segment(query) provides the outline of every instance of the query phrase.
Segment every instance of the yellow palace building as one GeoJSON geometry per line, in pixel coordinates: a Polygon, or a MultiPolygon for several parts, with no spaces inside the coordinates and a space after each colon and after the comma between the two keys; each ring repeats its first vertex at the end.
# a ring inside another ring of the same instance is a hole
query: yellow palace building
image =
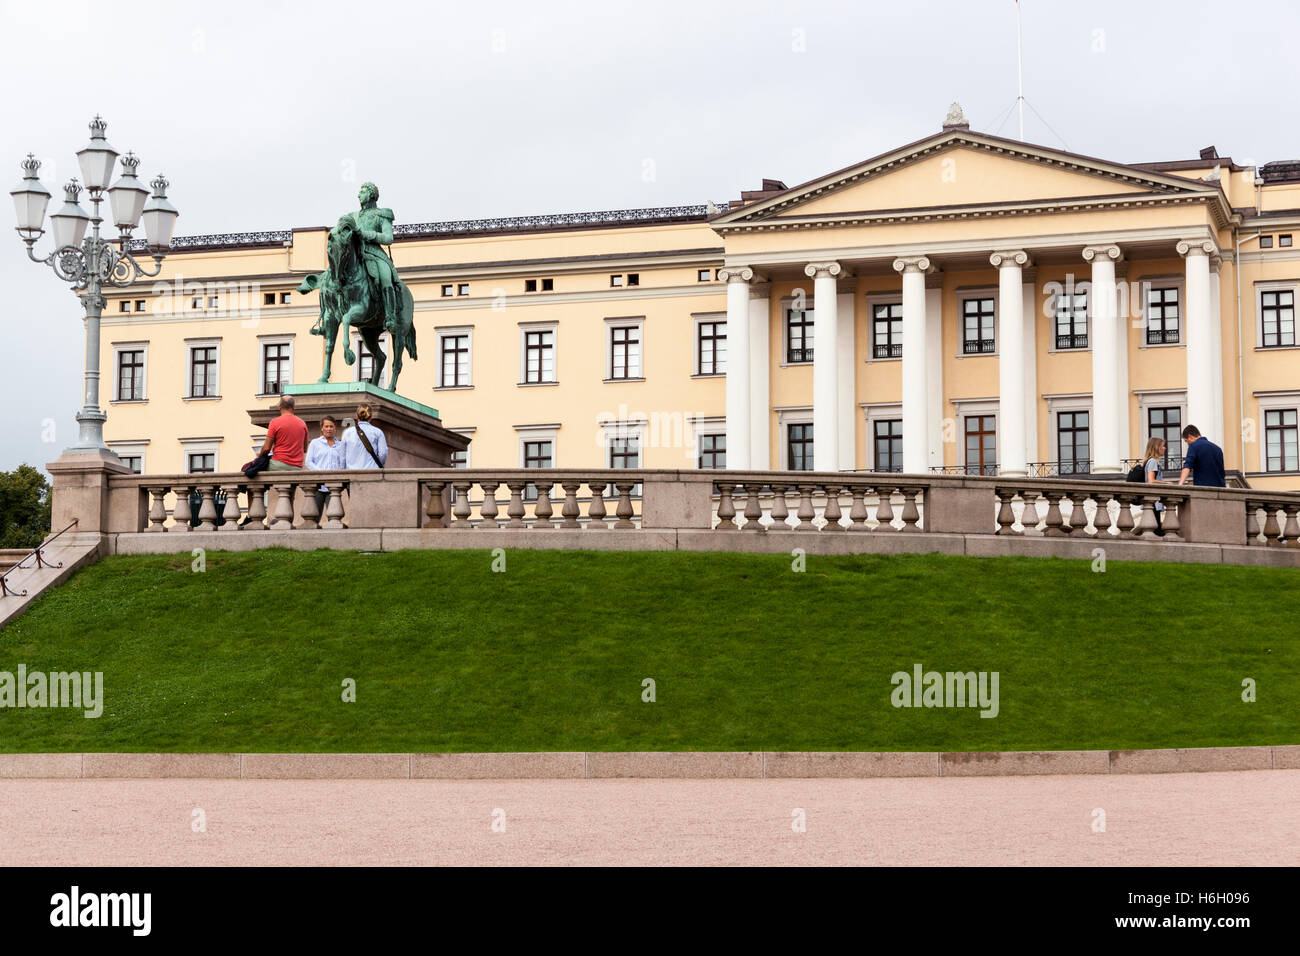
{"type": "MultiPolygon", "coordinates": [[[[439,410],[444,425],[471,436],[466,466],[805,469],[1036,475],[1118,474],[1154,434],[1167,438],[1172,460],[1182,453],[1181,428],[1189,423],[1224,448],[1227,466],[1261,489],[1299,488],[1300,359],[1294,320],[1300,277],[1300,161],[1242,167],[1208,147],[1199,158],[1127,165],[971,131],[955,104],[939,133],[792,188],[771,179],[727,204],[397,226],[391,256],[413,294],[420,360],[405,364],[398,393],[439,410]]],[[[235,471],[263,441],[248,410],[273,403],[283,384],[315,382],[322,372],[323,339],[309,334],[319,312],[316,294],[296,293],[304,273],[325,269],[325,226],[290,231],[177,239],[155,287],[110,292],[101,337],[109,445],[135,469],[150,473],[235,471]]],[[[350,368],[335,354],[334,381],[369,376],[368,355],[350,368]]]]}

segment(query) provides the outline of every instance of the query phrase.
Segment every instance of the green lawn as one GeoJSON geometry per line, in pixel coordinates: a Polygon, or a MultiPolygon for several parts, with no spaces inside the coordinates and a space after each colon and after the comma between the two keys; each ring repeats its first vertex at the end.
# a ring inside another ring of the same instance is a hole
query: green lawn
{"type": "Polygon", "coordinates": [[[380,554],[273,551],[208,554],[204,573],[193,573],[189,556],[113,557],[79,573],[0,634],[0,671],[103,671],[105,707],[99,720],[71,710],[0,709],[0,751],[309,751],[753,750],[937,750],[1121,748],[1300,743],[1300,575],[1295,570],[1112,562],[1095,574],[1087,561],[900,556],[808,557],[806,573],[792,573],[790,557],[728,554],[511,551],[505,573],[493,573],[487,551],[414,551],[380,554]],[[929,671],[999,671],[1000,714],[983,720],[976,709],[894,708],[890,676],[919,662],[929,671]],[[1257,703],[1242,702],[1242,679],[1257,681],[1257,703]],[[356,703],[341,701],[343,679],[356,680],[356,703]],[[645,678],[656,681],[656,702],[641,700],[645,678]]]}

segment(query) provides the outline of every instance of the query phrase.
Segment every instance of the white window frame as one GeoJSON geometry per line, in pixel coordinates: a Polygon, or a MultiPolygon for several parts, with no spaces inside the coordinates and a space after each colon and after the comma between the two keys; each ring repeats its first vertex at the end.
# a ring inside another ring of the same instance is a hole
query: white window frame
{"type": "Polygon", "coordinates": [[[1289,280],[1255,281],[1256,351],[1272,352],[1300,348],[1300,280],[1293,279],[1289,280]],[[1263,306],[1262,297],[1265,292],[1282,292],[1289,291],[1293,294],[1293,311],[1296,315],[1294,340],[1292,345],[1265,346],[1263,339],[1263,306]]]}
{"type": "MultiPolygon", "coordinates": [[[[980,417],[992,415],[995,419],[995,448],[1000,448],[1001,444],[1002,430],[1000,418],[1000,402],[998,398],[984,398],[982,399],[949,399],[954,407],[957,426],[956,442],[957,446],[957,459],[956,466],[961,468],[964,474],[967,468],[965,418],[970,417],[980,417]]],[[[1001,462],[1002,455],[999,450],[995,457],[1001,462]]]]}
{"type": "Polygon", "coordinates": [[[435,328],[437,373],[436,371],[437,390],[473,389],[473,325],[439,327],[435,328]],[[444,381],[443,340],[448,337],[458,337],[467,336],[467,380],[465,384],[447,385],[444,381]]]}
{"type": "Polygon", "coordinates": [[[1073,283],[1072,287],[1066,288],[1065,283],[1059,281],[1055,283],[1061,286],[1059,293],[1053,292],[1047,296],[1046,315],[1048,326],[1048,354],[1082,354],[1091,353],[1093,342],[1093,305],[1092,284],[1090,279],[1081,279],[1073,283]],[[1087,347],[1062,349],[1056,347],[1057,325],[1056,299],[1058,294],[1063,294],[1068,291],[1074,294],[1084,294],[1086,298],[1084,333],[1087,337],[1088,343],[1087,347]]]}
{"type": "MultiPolygon", "coordinates": [[[[1140,309],[1137,317],[1139,336],[1139,349],[1160,348],[1186,348],[1187,328],[1187,301],[1185,283],[1185,275],[1161,275],[1157,276],[1144,276],[1134,281],[1139,290],[1140,309]],[[1156,286],[1163,288],[1176,288],[1178,292],[1179,314],[1179,342],[1148,344],[1147,339],[1148,320],[1147,314],[1149,291],[1156,286]]],[[[1092,317],[1092,306],[1090,301],[1089,310],[1089,320],[1091,325],[1092,317]]],[[[1132,312],[1132,305],[1130,301],[1129,306],[1132,312]]],[[[1129,288],[1131,296],[1132,284],[1129,288]]]]}
{"type": "Polygon", "coordinates": [[[701,438],[707,435],[723,435],[725,441],[726,427],[726,416],[697,416],[690,419],[692,439],[691,447],[687,451],[694,469],[700,469],[699,461],[701,438]]]}
{"type": "Polygon", "coordinates": [[[472,440],[476,431],[476,426],[465,426],[461,427],[449,428],[448,430],[470,438],[471,442],[465,449],[466,460],[465,469],[472,468],[472,440]]]}
{"type": "Polygon", "coordinates": [[[294,380],[294,333],[287,334],[261,335],[257,336],[257,384],[258,388],[256,398],[272,397],[283,393],[268,393],[261,391],[265,384],[264,345],[289,345],[288,381],[291,385],[294,380]]]}
{"type": "Polygon", "coordinates": [[[1300,390],[1259,391],[1252,393],[1257,400],[1257,411],[1258,415],[1256,433],[1258,476],[1264,477],[1293,475],[1297,472],[1280,471],[1276,472],[1267,471],[1266,411],[1274,411],[1296,409],[1300,420],[1300,390]]]}
{"type": "MultiPolygon", "coordinates": [[[[720,312],[698,313],[692,313],[693,326],[692,341],[692,378],[726,378],[726,364],[730,358],[730,343],[729,326],[726,330],[728,350],[722,371],[706,373],[701,370],[700,359],[701,325],[706,324],[719,324],[728,327],[727,314],[724,310],[720,312]]],[[[715,351],[715,365],[717,364],[715,351]]]]}
{"type": "Polygon", "coordinates": [[[612,442],[620,438],[635,438],[638,442],[638,453],[639,463],[634,470],[645,469],[645,432],[648,421],[644,419],[638,420],[622,420],[602,422],[600,426],[604,460],[602,467],[609,469],[613,467],[611,462],[612,442]]]}
{"type": "MultiPolygon", "coordinates": [[[[362,382],[361,373],[361,347],[363,343],[360,333],[354,330],[350,330],[351,338],[351,346],[358,359],[351,368],[352,382],[362,382]]],[[[391,374],[392,348],[392,342],[391,335],[385,331],[380,336],[378,341],[381,349],[384,353],[386,360],[384,370],[391,374]]],[[[381,371],[381,381],[385,373],[381,371]]]]}
{"type": "MultiPolygon", "coordinates": [[[[1093,398],[1091,393],[1071,393],[1065,394],[1044,395],[1048,420],[1049,444],[1049,456],[1045,461],[1059,463],[1060,459],[1057,413],[1068,412],[1087,412],[1089,416],[1089,460],[1095,462],[1096,417],[1093,408],[1093,398]]],[[[962,444],[964,449],[964,426],[963,422],[962,431],[962,444]]],[[[1084,351],[1082,350],[1061,350],[1065,351],[1084,351]]],[[[1067,478],[1078,476],[1063,476],[1067,478]]]]}
{"type": "Polygon", "coordinates": [[[636,382],[644,382],[646,377],[645,354],[644,316],[629,316],[625,317],[608,317],[604,319],[605,327],[604,343],[605,347],[605,383],[636,382]],[[613,334],[615,328],[633,328],[637,330],[638,346],[639,375],[625,378],[613,378],[613,358],[612,354],[613,334]]]}
{"type": "MultiPolygon", "coordinates": [[[[1135,458],[1142,454],[1150,437],[1149,410],[1158,407],[1179,407],[1182,428],[1187,426],[1187,389],[1144,389],[1134,391],[1139,403],[1139,446],[1136,450],[1135,458]]],[[[1186,451],[1186,444],[1184,443],[1184,454],[1186,451]]]]}
{"type": "Polygon", "coordinates": [[[131,457],[139,457],[141,461],[141,467],[140,474],[145,474],[147,469],[147,449],[150,439],[140,440],[119,440],[107,441],[106,445],[120,457],[124,455],[131,457]]]}
{"type": "Polygon", "coordinates": [[[562,425],[558,423],[534,425],[516,425],[517,440],[518,468],[525,468],[525,442],[550,441],[552,445],[552,468],[558,467],[558,445],[557,434],[562,425]]]}
{"type": "Polygon", "coordinates": [[[108,404],[140,404],[148,401],[148,341],[120,342],[112,343],[112,360],[113,364],[112,381],[112,396],[108,404]],[[142,382],[142,397],[138,399],[120,399],[120,372],[119,353],[125,351],[143,351],[141,372],[142,382]]]}
{"type": "Polygon", "coordinates": [[[778,470],[784,471],[788,469],[789,455],[788,426],[792,424],[813,424],[814,420],[812,406],[796,406],[775,409],[778,420],[778,470]]]}
{"type": "Polygon", "coordinates": [[[185,340],[186,358],[184,373],[183,401],[215,401],[221,399],[221,366],[222,350],[220,337],[210,338],[191,338],[185,340]],[[192,387],[193,377],[193,353],[195,349],[215,347],[216,351],[213,375],[215,376],[216,390],[214,395],[196,396],[189,394],[192,387]]]}
{"type": "Polygon", "coordinates": [[[867,340],[866,361],[869,363],[902,362],[902,356],[891,358],[874,358],[875,336],[875,325],[874,308],[879,305],[902,305],[902,296],[901,291],[891,292],[869,293],[866,297],[866,315],[867,325],[866,336],[867,340]]]}
{"type": "Polygon", "coordinates": [[[875,473],[878,464],[875,457],[874,430],[876,421],[903,419],[902,403],[865,403],[861,405],[863,411],[866,452],[866,471],[875,473]]]}
{"type": "MultiPolygon", "coordinates": [[[[789,354],[790,325],[788,313],[793,307],[795,296],[784,296],[780,301],[780,310],[779,317],[781,341],[780,367],[812,367],[813,361],[797,362],[791,362],[787,361],[789,354]]],[[[810,315],[814,314],[815,309],[812,294],[808,293],[804,298],[804,306],[802,310],[810,315]]],[[[814,342],[813,349],[816,349],[815,328],[813,336],[814,342]]]]}
{"type": "Polygon", "coordinates": [[[558,320],[518,323],[519,333],[518,337],[519,359],[518,386],[523,387],[541,387],[558,385],[559,372],[558,363],[559,354],[558,341],[558,320]],[[552,332],[553,379],[537,382],[526,381],[527,369],[527,332],[552,332]]]}
{"type": "MultiPolygon", "coordinates": [[[[960,288],[956,290],[956,356],[957,360],[968,359],[998,357],[1000,348],[1000,291],[998,286],[960,288]],[[964,303],[971,299],[987,299],[992,298],[993,309],[994,351],[987,353],[964,353],[964,347],[964,303]]],[[[964,437],[962,443],[964,449],[964,437]]]]}
{"type": "Polygon", "coordinates": [[[212,454],[214,458],[214,474],[221,473],[219,447],[223,437],[202,437],[200,438],[183,438],[179,439],[183,449],[182,456],[182,474],[204,474],[189,472],[190,456],[200,454],[212,454]]]}

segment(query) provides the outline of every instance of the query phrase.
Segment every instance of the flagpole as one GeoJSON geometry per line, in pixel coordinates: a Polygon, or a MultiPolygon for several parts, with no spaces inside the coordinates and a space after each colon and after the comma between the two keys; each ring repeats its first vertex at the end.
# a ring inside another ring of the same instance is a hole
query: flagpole
{"type": "Polygon", "coordinates": [[[1016,0],[1017,20],[1017,51],[1018,85],[1019,133],[1019,140],[1024,142],[1024,108],[1022,54],[1022,36],[1020,0],[1016,0]]]}

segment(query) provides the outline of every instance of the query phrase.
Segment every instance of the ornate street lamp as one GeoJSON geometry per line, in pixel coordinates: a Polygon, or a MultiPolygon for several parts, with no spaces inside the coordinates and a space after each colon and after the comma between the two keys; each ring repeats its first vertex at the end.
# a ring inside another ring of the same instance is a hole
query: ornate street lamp
{"type": "Polygon", "coordinates": [[[86,313],[85,402],[76,417],[80,428],[79,443],[66,451],[73,454],[96,453],[114,460],[116,456],[104,445],[103,426],[106,416],[99,406],[99,381],[100,323],[105,301],[101,293],[103,286],[125,288],[142,278],[158,276],[179,213],[166,199],[167,180],[160,176],[152,182],[153,194],[135,177],[139,159],[131,152],[121,157],[121,176],[109,187],[117,152],[105,139],[106,123],[97,115],[90,124],[91,142],[77,153],[82,179],[93,208],[89,216],[78,202],[83,186],[74,178],[65,187],[65,204],[50,219],[54,249],[45,259],[36,255],[33,247],[44,231],[45,212],[51,196],[38,179],[40,164],[31,153],[21,164],[24,178],[10,193],[14,200],[18,231],[32,260],[51,266],[57,276],[78,289],[86,313]],[[143,268],[127,247],[143,216],[146,237],[145,245],[155,264],[151,272],[143,268]],[[116,244],[100,237],[101,205],[107,193],[113,220],[120,233],[116,244]]]}

